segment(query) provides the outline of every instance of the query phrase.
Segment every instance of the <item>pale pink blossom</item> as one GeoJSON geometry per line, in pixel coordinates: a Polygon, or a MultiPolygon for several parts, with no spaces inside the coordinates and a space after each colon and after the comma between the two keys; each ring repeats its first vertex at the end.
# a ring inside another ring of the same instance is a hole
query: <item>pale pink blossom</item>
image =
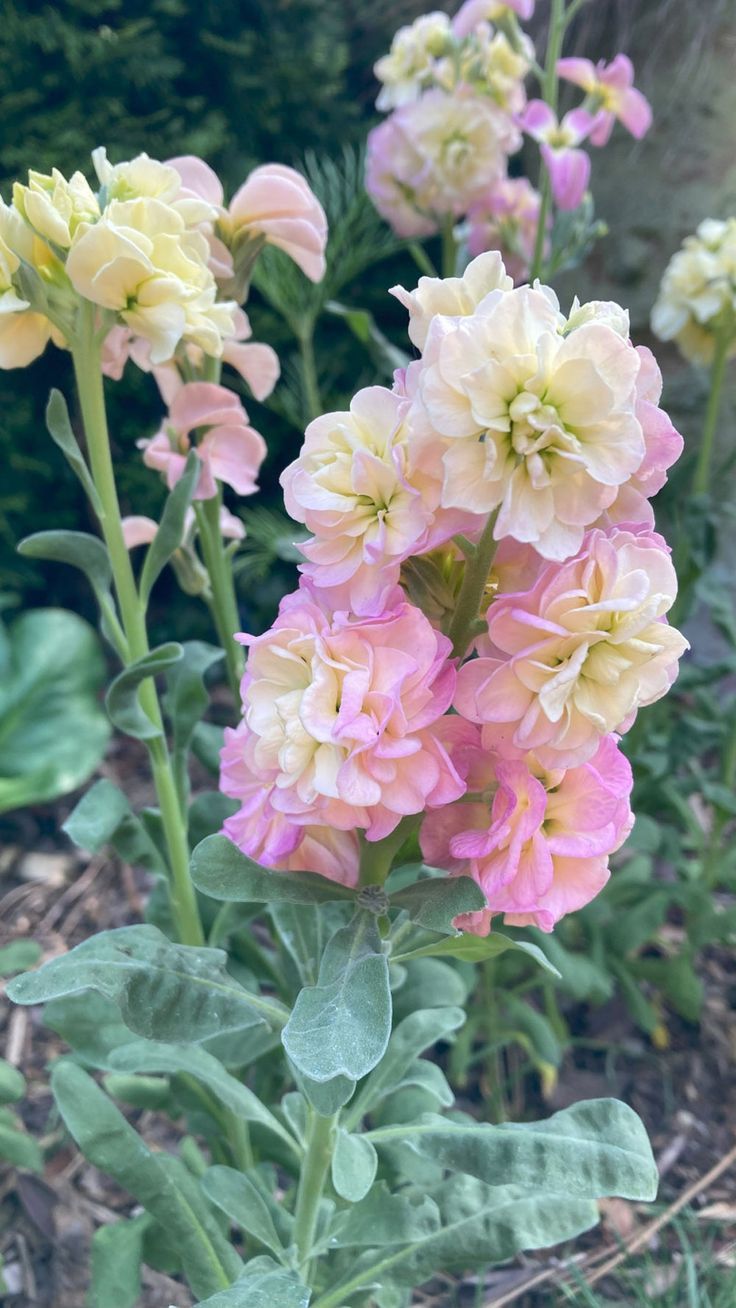
{"type": "Polygon", "coordinates": [[[294,521],[303,522],[315,536],[299,546],[308,561],[300,569],[316,588],[338,588],[330,602],[362,614],[379,614],[386,603],[387,591],[398,582],[400,562],[411,555],[425,552],[465,527],[465,516],[440,508],[441,463],[429,456],[427,443],[415,449],[405,418],[409,403],[400,395],[377,385],[357,392],[347,412],[328,413],[314,420],[307,429],[301,454],[280,476],[287,510],[294,521]]]}
{"type": "Polygon", "coordinates": [[[226,728],[221,756],[220,787],[223,793],[239,801],[240,809],[223,823],[223,833],[246,855],[265,866],[278,870],[311,871],[347,885],[357,885],[360,854],[357,833],[318,825],[298,825],[276,810],[271,803],[272,786],[265,786],[262,777],[252,772],[246,760],[246,747],[249,735],[247,724],[242,721],[236,729],[226,728]]]}
{"type": "Polygon", "coordinates": [[[444,216],[462,216],[493,179],[505,170],[507,156],[518,148],[521,139],[514,120],[488,98],[465,89],[450,93],[434,88],[396,110],[369,134],[365,184],[379,212],[401,236],[422,236],[435,232],[444,216]]]}
{"type": "Polygon", "coordinates": [[[598,894],[609,878],[608,857],[622,845],[634,824],[629,802],[632,785],[631,767],[611,734],[601,738],[593,758],[569,770],[543,768],[533,754],[511,759],[480,751],[468,785],[479,797],[427,814],[419,837],[425,861],[474,877],[487,897],[487,910],[457,920],[456,925],[480,935],[488,934],[493,914],[503,913],[507,924],[518,926],[534,925],[549,933],[562,916],[584,906],[598,894]]]}
{"type": "Polygon", "coordinates": [[[264,636],[240,638],[251,647],[242,686],[245,727],[243,731],[243,763],[269,793],[272,809],[297,825],[330,826],[343,831],[365,829],[368,840],[379,840],[394,830],[403,816],[453,801],[465,788],[435,728],[454,695],[455,671],[448,659],[451,645],[414,606],[404,603],[374,619],[357,619],[346,613],[329,614],[304,587],[283,601],[276,623],[264,636]]]}
{"type": "Polygon", "coordinates": [[[603,516],[606,523],[635,523],[654,527],[654,515],[650,499],[659,492],[667,481],[667,470],[681,456],[684,445],[683,438],[673,425],[668,415],[659,405],[662,389],[662,376],[653,353],[645,346],[636,347],[641,361],[636,391],[636,415],[641,425],[645,444],[645,453],[642,462],[629,480],[620,487],[615,500],[606,510],[603,516]]]}
{"type": "MultiPolygon", "coordinates": [[[[132,549],[144,544],[151,544],[157,532],[159,524],[149,517],[141,515],[129,515],[121,519],[124,541],[127,548],[132,549]]],[[[225,539],[242,540],[246,535],[243,521],[231,513],[223,504],[220,509],[219,520],[221,533],[225,539]]],[[[183,535],[183,543],[187,543],[194,533],[196,522],[194,511],[190,506],[185,513],[183,535]]]]}
{"type": "Polygon", "coordinates": [[[664,619],[676,596],[677,581],[667,547],[661,537],[643,528],[613,528],[607,533],[597,528],[589,532],[577,556],[560,565],[545,565],[530,590],[501,595],[488,610],[488,642],[481,657],[467,662],[459,672],[455,706],[465,718],[484,724],[483,743],[491,747],[503,737],[516,749],[533,750],[542,765],[552,767],[576,766],[594,755],[600,736],[629,727],[638,709],[663,697],[676,677],[678,659],[688,646],[682,635],[664,619]]]}
{"type": "Polygon", "coordinates": [[[549,176],[553,197],[560,210],[575,210],[583,199],[590,177],[590,159],[586,152],[578,148],[590,133],[594,120],[583,108],[569,111],[560,122],[553,109],[546,102],[537,99],[529,102],[519,120],[524,131],[540,144],[540,151],[549,176]]]}
{"type": "Polygon", "coordinates": [[[463,38],[469,36],[479,24],[489,22],[495,23],[509,12],[513,12],[523,21],[528,21],[534,12],[534,0],[465,0],[452,20],[452,28],[456,37],[463,38]]]}
{"type": "MultiPolygon", "coordinates": [[[[540,195],[526,178],[501,178],[469,209],[467,240],[469,254],[479,257],[483,251],[500,251],[507,271],[516,283],[520,283],[528,278],[535,248],[541,201],[540,195]]],[[[545,247],[550,245],[546,238],[545,247]]]]}
{"type": "Polygon", "coordinates": [[[615,499],[619,488],[641,465],[646,448],[636,409],[636,386],[641,360],[629,342],[602,319],[588,321],[568,332],[553,293],[543,288],[523,288],[489,294],[473,315],[462,318],[436,316],[431,323],[417,382],[417,396],[409,422],[428,427],[445,440],[443,505],[485,515],[499,507],[494,535],[532,544],[546,558],[565,559],[579,549],[585,531],[615,499]]]}
{"type": "Polygon", "coordinates": [[[617,118],[636,139],[641,139],[651,127],[652,113],[648,100],[633,85],[634,70],[630,59],[621,52],[608,65],[603,60],[595,64],[586,58],[568,57],[560,59],[557,64],[557,72],[560,77],[583,88],[587,94],[586,108],[594,115],[594,124],[589,134],[591,144],[603,147],[608,141],[617,118]]]}
{"type": "Polygon", "coordinates": [[[238,397],[224,387],[208,382],[190,382],[180,388],[172,400],[167,418],[156,436],[138,443],[144,451],[144,464],[164,474],[168,487],[172,488],[182,475],[189,450],[194,448],[203,465],[195,495],[196,499],[209,499],[216,493],[218,480],[230,486],[240,495],[253,494],[257,488],[256,477],[266,453],[266,446],[261,435],[250,426],[247,415],[238,397]],[[206,429],[202,438],[193,446],[192,435],[196,429],[206,429]]]}
{"type": "Polygon", "coordinates": [[[462,276],[445,278],[421,276],[415,290],[410,292],[401,286],[391,287],[390,292],[409,312],[408,334],[413,344],[420,350],[424,348],[432,319],[438,315],[458,317],[471,315],[492,291],[512,289],[512,279],[507,273],[500,255],[494,250],[472,259],[462,276]]]}

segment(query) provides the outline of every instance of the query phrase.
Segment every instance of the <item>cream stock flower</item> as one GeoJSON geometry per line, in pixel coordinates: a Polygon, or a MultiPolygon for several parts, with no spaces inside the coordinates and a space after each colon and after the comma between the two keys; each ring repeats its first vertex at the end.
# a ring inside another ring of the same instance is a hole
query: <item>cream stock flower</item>
{"type": "Polygon", "coordinates": [[[39,235],[61,249],[68,248],[76,231],[82,223],[96,222],[100,215],[99,203],[82,172],[75,172],[68,181],[56,168],[49,175],[29,170],[27,186],[15,182],[13,189],[13,202],[15,207],[39,235]]]}
{"type": "Polygon", "coordinates": [[[594,755],[601,736],[629,727],[638,708],[663,697],[676,676],[678,659],[689,645],[683,636],[663,620],[677,593],[677,578],[665,543],[656,533],[613,528],[608,532],[592,530],[578,555],[561,565],[546,564],[529,590],[504,595],[491,604],[488,614],[488,644],[483,646],[483,656],[465,664],[459,672],[455,706],[464,717],[484,724],[484,745],[492,748],[507,736],[515,749],[533,750],[543,767],[575,767],[594,755]]]}
{"type": "Polygon", "coordinates": [[[452,30],[449,16],[439,10],[419,17],[410,25],[401,27],[394,35],[389,53],[378,60],[374,67],[375,77],[384,84],[376,102],[377,108],[384,110],[391,109],[417,97],[426,81],[431,81],[437,59],[452,45],[452,30]]]}
{"type": "Polygon", "coordinates": [[[118,313],[120,320],[151,344],[151,361],[158,364],[171,358],[180,340],[192,341],[210,355],[220,357],[224,337],[233,333],[234,303],[216,303],[216,285],[207,265],[209,249],[205,235],[187,229],[179,212],[158,199],[143,198],[127,201],[111,201],[99,222],[93,225],[83,224],[74,237],[65,268],[75,290],[91,302],[118,313]]]}
{"type": "Polygon", "coordinates": [[[713,356],[716,336],[723,331],[731,336],[730,355],[736,354],[736,217],[724,221],[706,220],[700,224],[695,234],[686,238],[681,248],[671,259],[663,276],[658,298],[652,311],[651,322],[653,331],[662,340],[675,340],[685,357],[703,363],[709,363],[713,356]]]}
{"type": "Polygon", "coordinates": [[[0,200],[0,370],[26,366],[42,353],[53,332],[57,343],[62,344],[61,333],[54,332],[47,316],[32,309],[29,301],[19,293],[14,281],[23,261],[35,267],[42,279],[55,279],[59,271],[63,271],[57,258],[33,232],[17,211],[0,200]]]}
{"type": "Polygon", "coordinates": [[[430,327],[418,382],[417,419],[447,440],[443,505],[485,514],[498,507],[495,535],[532,543],[545,558],[566,559],[580,547],[585,530],[616,497],[617,489],[639,468],[645,453],[643,432],[636,414],[636,384],[641,360],[631,345],[599,315],[568,333],[553,293],[538,287],[489,294],[475,314],[464,318],[436,317],[430,327]]]}
{"type": "Polygon", "coordinates": [[[189,193],[183,194],[180,175],[173,165],[150,158],[145,152],[128,161],[113,165],[108,161],[105,147],[99,147],[92,152],[93,163],[100,182],[103,187],[107,203],[114,200],[127,201],[143,198],[155,199],[176,209],[186,227],[215,222],[218,208],[204,197],[189,193]]]}
{"type": "Polygon", "coordinates": [[[439,314],[455,317],[467,316],[473,313],[489,293],[496,290],[506,291],[512,289],[513,281],[506,271],[500,256],[495,250],[480,255],[469,263],[462,276],[443,278],[422,276],[416,289],[411,292],[400,286],[392,287],[390,292],[409,312],[408,334],[413,344],[420,350],[424,348],[432,319],[439,314]]]}

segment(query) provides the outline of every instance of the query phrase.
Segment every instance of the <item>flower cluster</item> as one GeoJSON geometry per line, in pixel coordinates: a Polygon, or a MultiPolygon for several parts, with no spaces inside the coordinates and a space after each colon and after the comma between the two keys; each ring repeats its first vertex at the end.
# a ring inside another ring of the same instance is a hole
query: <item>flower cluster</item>
{"type": "Polygon", "coordinates": [[[664,273],[658,298],[652,312],[652,329],[661,340],[675,340],[685,357],[700,363],[710,364],[714,354],[717,338],[725,339],[728,356],[736,355],[736,217],[723,221],[708,219],[700,224],[695,234],[687,237],[681,248],[671,259],[664,273]]]}
{"type": "Polygon", "coordinates": [[[402,237],[426,236],[466,218],[461,230],[471,255],[499,248],[515,281],[523,281],[532,266],[542,199],[526,180],[508,176],[509,157],[520,148],[524,132],[540,146],[542,174],[548,178],[553,201],[559,210],[574,210],[581,204],[588,187],[592,163],[583,145],[605,146],[617,119],[638,140],[648,131],[652,113],[644,96],[633,86],[633,67],[627,56],[619,53],[609,64],[578,58],[560,58],[552,74],[585,90],[584,101],[559,119],[552,106],[541,99],[527,100],[526,81],[534,65],[535,49],[519,23],[531,17],[535,0],[466,0],[452,21],[443,11],[426,14],[396,33],[389,54],[378,60],[374,70],[382,86],[376,106],[391,113],[369,136],[366,185],[378,210],[402,237]]]}
{"type": "Polygon", "coordinates": [[[390,836],[404,818],[414,822],[427,862],[475,878],[486,894],[487,910],[460,925],[486,933],[495,914],[550,930],[563,914],[591,900],[608,877],[608,859],[631,830],[631,772],[617,742],[641,708],[665,695],[687,643],[665,618],[677,591],[667,543],[654,531],[650,498],[661,486],[683,443],[658,403],[662,380],[651,352],[630,343],[626,313],[613,303],[577,303],[565,314],[548,286],[514,288],[497,251],[472,260],[462,278],[422,278],[415,290],[393,290],[409,312],[409,334],[421,357],[396,374],[393,387],[360,390],[347,411],[326,414],[309,425],[302,452],[282,476],[288,511],[309,529],[299,590],[285,599],[273,628],[262,636],[239,638],[250,646],[241,725],[226,736],[222,788],[240,804],[224,830],[246,853],[270,867],[310,869],[355,885],[360,863],[359,831],[370,844],[390,836]],[[499,545],[477,580],[477,620],[458,630],[459,610],[492,533],[499,545]]]}

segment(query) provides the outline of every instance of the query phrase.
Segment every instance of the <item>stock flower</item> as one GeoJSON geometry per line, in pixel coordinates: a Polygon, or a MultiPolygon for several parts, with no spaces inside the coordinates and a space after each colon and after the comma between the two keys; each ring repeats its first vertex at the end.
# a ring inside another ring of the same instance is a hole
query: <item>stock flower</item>
{"type": "Polygon", "coordinates": [[[479,255],[470,262],[461,277],[442,278],[425,276],[420,277],[417,288],[411,292],[400,286],[392,287],[390,293],[409,311],[408,334],[413,344],[420,350],[424,348],[432,319],[439,314],[452,317],[460,317],[472,314],[490,292],[510,290],[513,284],[498,253],[494,251],[479,255]]]}
{"type": "Polygon", "coordinates": [[[507,155],[517,149],[520,139],[514,120],[486,97],[463,89],[448,93],[432,88],[416,100],[403,105],[369,134],[365,184],[379,212],[401,236],[427,235],[436,231],[442,217],[462,215],[493,179],[505,170],[507,155]]]}
{"type": "Polygon", "coordinates": [[[455,685],[454,667],[448,660],[450,642],[433,628],[421,611],[403,602],[372,619],[355,619],[346,613],[328,614],[305,587],[283,601],[274,627],[262,636],[240,638],[251,647],[242,689],[245,723],[243,749],[245,764],[269,791],[272,808],[299,825],[326,825],[345,831],[364,829],[369,840],[379,840],[395,829],[402,817],[455,799],[465,788],[434,728],[449,706],[455,685]]]}
{"type": "Polygon", "coordinates": [[[452,20],[452,30],[457,37],[463,38],[471,34],[480,23],[497,22],[510,12],[514,13],[525,22],[532,16],[534,9],[534,0],[465,0],[452,20]]]}
{"type": "Polygon", "coordinates": [[[621,52],[607,66],[604,60],[595,64],[586,58],[568,57],[557,60],[557,72],[560,77],[583,88],[587,93],[586,108],[595,118],[589,136],[591,143],[596,146],[604,146],[608,141],[617,118],[636,139],[641,139],[651,127],[652,113],[648,100],[633,85],[634,70],[630,59],[621,52]]]}
{"type": "Polygon", "coordinates": [[[526,178],[499,178],[468,211],[468,224],[467,241],[469,254],[479,257],[483,251],[499,250],[509,275],[515,282],[520,283],[528,278],[533,258],[540,212],[540,195],[526,178]]]}
{"type": "Polygon", "coordinates": [[[602,316],[563,334],[567,326],[550,291],[523,287],[490,294],[474,315],[460,319],[437,317],[431,324],[417,384],[417,417],[447,441],[442,504],[484,514],[499,506],[495,535],[530,543],[546,558],[565,559],[579,548],[585,531],[614,500],[618,489],[641,465],[645,452],[642,430],[635,411],[639,355],[602,316]]]}
{"type": "Polygon", "coordinates": [[[608,533],[594,528],[586,537],[580,553],[565,563],[544,566],[529,591],[501,595],[488,610],[488,642],[482,656],[465,664],[459,672],[455,708],[469,720],[485,724],[483,738],[487,748],[506,737],[516,749],[533,750],[543,767],[575,767],[593,756],[601,736],[629,727],[638,709],[661,698],[675,679],[678,659],[688,645],[683,636],[663,619],[675,598],[678,582],[663,538],[645,529],[612,528],[608,533]]]}
{"type": "Polygon", "coordinates": [[[712,361],[716,338],[725,332],[731,339],[729,355],[736,355],[736,217],[722,221],[708,219],[702,222],[694,235],[688,236],[667,265],[651,318],[653,332],[662,340],[675,340],[685,357],[703,363],[712,361]]]}
{"type": "Polygon", "coordinates": [[[398,582],[400,561],[430,549],[467,525],[462,516],[440,509],[441,476],[426,444],[416,447],[405,421],[408,404],[401,394],[376,386],[359,391],[351,402],[350,411],[325,414],[309,424],[300,456],[281,476],[287,511],[294,520],[304,523],[315,536],[300,546],[308,561],[301,570],[317,588],[344,588],[345,601],[335,602],[363,615],[381,612],[388,591],[398,582]]]}
{"type": "Polygon", "coordinates": [[[50,337],[51,325],[45,316],[31,311],[28,301],[19,296],[13,284],[13,277],[20,265],[19,259],[0,234],[0,370],[26,366],[42,353],[50,337]]]}
{"type": "Polygon", "coordinates": [[[222,386],[207,382],[191,382],[181,387],[172,400],[167,418],[160,431],[152,438],[138,442],[144,452],[144,464],[164,473],[169,489],[174,486],[183,473],[188,452],[192,446],[191,433],[197,429],[207,429],[194,448],[203,465],[194,499],[208,499],[216,494],[218,480],[230,486],[240,495],[252,494],[257,490],[256,476],[267,450],[262,436],[249,425],[247,415],[237,395],[222,386]]]}
{"type": "Polygon", "coordinates": [[[662,374],[652,353],[646,346],[637,346],[636,351],[640,359],[640,372],[637,380],[635,412],[644,436],[645,452],[642,462],[628,481],[621,486],[613,503],[605,509],[604,520],[609,523],[654,525],[654,514],[649,500],[666,484],[668,468],[681,456],[684,443],[682,437],[673,425],[668,415],[659,405],[662,389],[662,374]]]}
{"type": "Polygon", "coordinates": [[[634,824],[629,799],[633,783],[630,765],[618,748],[614,734],[602,738],[592,759],[568,770],[543,768],[532,753],[512,759],[478,750],[467,784],[479,797],[426,815],[419,838],[425,861],[474,877],[486,896],[488,909],[469,921],[461,919],[455,924],[485,936],[493,914],[504,913],[506,923],[517,926],[534,925],[549,933],[562,916],[589,903],[609,880],[608,859],[623,843],[634,824]]]}
{"type": "Polygon", "coordinates": [[[93,303],[116,312],[123,323],[150,343],[152,364],[170,360],[180,340],[191,340],[210,355],[221,356],[223,338],[232,332],[234,304],[216,302],[216,285],[207,266],[208,248],[206,239],[200,232],[187,229],[178,211],[158,199],[142,198],[129,201],[112,201],[94,226],[83,222],[76,231],[65,268],[75,290],[93,303]]]}
{"type": "MultiPolygon", "coordinates": [[[[159,524],[149,517],[142,515],[129,515],[121,520],[124,541],[127,549],[132,549],[152,542],[158,530],[159,524]]],[[[219,516],[220,531],[225,539],[242,540],[245,536],[245,528],[243,522],[229,511],[225,506],[221,506],[219,516]]],[[[196,522],[194,510],[189,506],[184,517],[183,543],[187,543],[194,533],[196,522]]]]}
{"type": "Polygon", "coordinates": [[[223,832],[241,851],[261,864],[278,870],[311,871],[348,885],[357,885],[359,866],[359,847],[357,833],[352,830],[343,831],[326,825],[299,825],[274,808],[271,802],[275,783],[265,786],[262,776],[252,771],[247,762],[249,727],[242,721],[236,729],[226,728],[221,756],[220,786],[224,794],[239,801],[240,808],[223,823],[223,832]]]}
{"type": "Polygon", "coordinates": [[[196,227],[201,224],[214,221],[217,209],[206,197],[182,192],[180,176],[174,166],[151,158],[144,152],[130,160],[113,165],[108,161],[105,147],[99,147],[91,153],[94,167],[105,194],[106,201],[128,201],[143,198],[154,199],[176,210],[186,227],[196,227]]]}
{"type": "Polygon", "coordinates": [[[99,204],[86,179],[81,172],[75,172],[68,181],[56,168],[49,175],[29,170],[27,186],[17,182],[13,186],[13,206],[39,235],[61,249],[68,248],[78,227],[83,223],[93,223],[100,217],[99,204]]]}
{"type": "Polygon", "coordinates": [[[378,60],[374,67],[375,76],[383,85],[376,102],[377,108],[381,110],[391,109],[416,98],[427,83],[431,83],[437,59],[451,48],[452,29],[448,15],[442,12],[436,11],[417,18],[412,24],[401,27],[394,35],[389,53],[378,60]]]}
{"type": "Polygon", "coordinates": [[[583,108],[569,111],[560,122],[551,106],[541,100],[531,100],[519,120],[524,131],[540,144],[540,151],[549,176],[553,197],[560,210],[576,210],[583,198],[590,178],[590,159],[585,151],[577,148],[590,132],[594,120],[583,108]]]}

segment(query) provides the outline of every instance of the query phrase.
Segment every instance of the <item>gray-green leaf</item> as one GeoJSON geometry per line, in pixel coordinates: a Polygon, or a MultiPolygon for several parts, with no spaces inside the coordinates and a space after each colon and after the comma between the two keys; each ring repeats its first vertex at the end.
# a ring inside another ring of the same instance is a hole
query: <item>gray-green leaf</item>
{"type": "Polygon", "coordinates": [[[186,511],[190,504],[202,469],[202,464],[195,451],[190,450],[182,475],[167,497],[156,534],[147,551],[140,579],[139,589],[143,605],[147,604],[153,585],[173,553],[182,543],[186,511]]]}
{"type": "Polygon", "coordinates": [[[46,411],[46,426],[53,440],[61,450],[83,487],[97,517],[101,521],[104,516],[103,507],[89,469],[73,432],[65,399],[60,391],[54,387],[50,393],[46,411]]]}
{"type": "Polygon", "coordinates": [[[460,914],[477,911],[486,905],[485,897],[479,886],[470,877],[441,877],[427,876],[390,896],[392,907],[404,909],[412,920],[424,928],[452,936],[459,934],[453,923],[453,919],[460,914]]]}
{"type": "MultiPolygon", "coordinates": [[[[274,1253],[280,1260],[284,1251],[284,1243],[276,1227],[273,1214],[259,1188],[248,1175],[225,1166],[215,1166],[208,1169],[202,1179],[202,1186],[209,1199],[238,1227],[274,1253]]],[[[287,1228],[291,1227],[293,1220],[282,1206],[279,1220],[283,1229],[284,1219],[288,1219],[287,1228]]]]}
{"type": "Polygon", "coordinates": [[[201,842],[193,852],[191,864],[191,876],[197,888],[214,899],[236,902],[311,904],[354,899],[354,893],[349,888],[314,873],[279,873],[262,867],[242,853],[224,836],[214,835],[201,842]]]}
{"type": "Polygon", "coordinates": [[[332,1159],[331,1172],[333,1186],[338,1195],[349,1202],[357,1202],[363,1199],[370,1189],[375,1178],[378,1160],[375,1148],[369,1140],[360,1135],[350,1134],[341,1126],[337,1131],[332,1159]]]}
{"type": "Polygon", "coordinates": [[[106,695],[106,705],[110,719],[116,727],[127,735],[140,740],[152,740],[161,736],[162,732],[143,709],[138,698],[140,686],[150,677],[166,671],[183,657],[183,647],[176,642],[170,642],[153,650],[124,669],[111,684],[106,695]]]}

